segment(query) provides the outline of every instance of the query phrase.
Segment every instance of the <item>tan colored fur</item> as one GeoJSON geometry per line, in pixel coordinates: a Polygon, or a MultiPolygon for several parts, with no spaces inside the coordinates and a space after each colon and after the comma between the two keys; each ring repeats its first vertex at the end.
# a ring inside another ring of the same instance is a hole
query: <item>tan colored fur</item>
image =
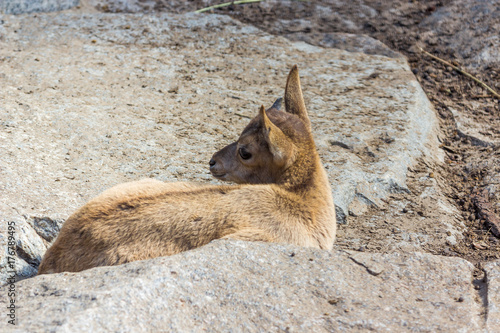
{"type": "Polygon", "coordinates": [[[230,238],[252,241],[278,242],[325,249],[332,249],[336,231],[335,210],[326,173],[319,159],[311,132],[311,126],[304,103],[297,69],[295,65],[289,75],[285,91],[286,112],[280,111],[277,103],[266,112],[262,106],[259,113],[245,129],[237,142],[231,144],[215,154],[210,162],[212,174],[217,178],[240,183],[233,186],[203,186],[187,183],[165,183],[150,179],[118,185],[106,191],[89,202],[70,217],[63,226],[56,240],[46,253],[39,268],[39,274],[67,271],[79,271],[97,266],[112,265],[174,254],[204,245],[215,239],[230,238]]]}

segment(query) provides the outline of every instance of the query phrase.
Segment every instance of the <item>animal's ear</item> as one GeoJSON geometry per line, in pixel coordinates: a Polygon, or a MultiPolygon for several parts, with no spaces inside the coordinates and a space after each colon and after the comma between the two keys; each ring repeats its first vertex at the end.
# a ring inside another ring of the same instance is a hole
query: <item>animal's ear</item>
{"type": "Polygon", "coordinates": [[[305,105],[303,97],[297,65],[294,65],[291,70],[288,76],[285,91],[285,104],[286,112],[291,113],[296,115],[304,121],[310,129],[310,122],[307,111],[305,105]]]}
{"type": "Polygon", "coordinates": [[[277,109],[275,110],[281,111],[282,106],[282,102],[283,98],[281,98],[281,97],[277,99],[274,103],[268,110],[269,111],[271,109],[277,109]]]}
{"type": "Polygon", "coordinates": [[[291,141],[280,129],[280,128],[273,124],[267,115],[264,106],[261,106],[260,110],[259,115],[261,122],[261,130],[264,137],[269,147],[270,152],[273,156],[274,161],[281,166],[287,166],[293,162],[293,157],[295,154],[295,145],[291,141]]]}

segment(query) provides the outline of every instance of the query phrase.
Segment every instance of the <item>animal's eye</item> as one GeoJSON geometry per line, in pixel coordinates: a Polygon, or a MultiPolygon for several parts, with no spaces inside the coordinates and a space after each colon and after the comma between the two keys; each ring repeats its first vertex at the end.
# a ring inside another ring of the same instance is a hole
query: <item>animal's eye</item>
{"type": "Polygon", "coordinates": [[[239,148],[239,154],[242,159],[247,160],[251,158],[252,156],[253,155],[244,148],[239,148]]]}

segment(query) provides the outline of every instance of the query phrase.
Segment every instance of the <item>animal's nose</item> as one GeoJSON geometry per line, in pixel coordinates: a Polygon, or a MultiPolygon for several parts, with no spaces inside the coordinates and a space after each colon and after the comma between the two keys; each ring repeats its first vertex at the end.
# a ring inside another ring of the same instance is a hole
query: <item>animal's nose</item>
{"type": "Polygon", "coordinates": [[[215,165],[216,163],[216,161],[212,158],[209,162],[209,164],[211,167],[215,165]]]}

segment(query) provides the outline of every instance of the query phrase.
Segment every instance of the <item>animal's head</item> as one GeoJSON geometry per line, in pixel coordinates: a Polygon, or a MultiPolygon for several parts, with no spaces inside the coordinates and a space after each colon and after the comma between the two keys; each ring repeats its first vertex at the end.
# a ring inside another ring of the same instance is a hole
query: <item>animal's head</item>
{"type": "Polygon", "coordinates": [[[278,99],[267,111],[261,106],[259,113],[245,128],[237,141],[231,144],[214,154],[210,162],[210,170],[213,176],[219,179],[239,183],[249,183],[253,184],[266,183],[278,183],[293,165],[306,165],[312,163],[316,154],[314,142],[311,133],[311,126],[303,98],[297,66],[294,66],[290,72],[287,80],[284,99],[285,105],[285,111],[281,110],[282,98],[278,99]]]}

